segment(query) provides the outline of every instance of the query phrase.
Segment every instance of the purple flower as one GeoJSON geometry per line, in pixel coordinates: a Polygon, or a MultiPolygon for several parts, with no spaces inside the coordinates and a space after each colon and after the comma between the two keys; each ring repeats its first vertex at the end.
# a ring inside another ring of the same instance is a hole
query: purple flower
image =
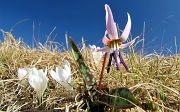
{"type": "MultiPolygon", "coordinates": [[[[111,10],[109,6],[106,4],[105,3],[106,17],[106,30],[103,38],[102,41],[106,46],[102,48],[99,48],[97,49],[90,46],[91,48],[92,49],[97,52],[111,52],[110,55],[108,66],[108,70],[110,68],[112,60],[112,56],[114,59],[117,70],[119,70],[119,65],[118,65],[116,52],[117,50],[125,48],[130,46],[134,43],[137,38],[140,38],[138,37],[137,37],[131,41],[125,44],[122,44],[122,42],[126,41],[130,33],[131,27],[131,19],[129,13],[127,13],[128,19],[127,23],[120,37],[118,36],[118,32],[116,24],[114,21],[113,15],[111,10]],[[108,34],[108,38],[107,36],[108,34]]],[[[128,71],[129,71],[127,66],[124,61],[119,51],[118,54],[120,59],[120,63],[122,63],[126,69],[128,71]]]]}

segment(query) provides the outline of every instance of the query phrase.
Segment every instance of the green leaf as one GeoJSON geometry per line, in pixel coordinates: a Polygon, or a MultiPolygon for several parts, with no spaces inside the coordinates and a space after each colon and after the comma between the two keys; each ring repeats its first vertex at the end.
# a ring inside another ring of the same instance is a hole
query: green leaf
{"type": "Polygon", "coordinates": [[[122,87],[123,88],[119,88],[111,90],[110,91],[108,96],[106,96],[106,100],[105,101],[106,105],[116,108],[121,109],[125,109],[135,107],[135,105],[139,105],[140,103],[133,95],[128,88],[122,87]]]}
{"type": "Polygon", "coordinates": [[[71,37],[70,40],[70,41],[72,53],[77,64],[82,75],[84,83],[85,83],[86,88],[88,91],[88,93],[90,97],[90,98],[92,102],[95,98],[96,94],[96,90],[95,90],[97,87],[96,81],[93,75],[90,71],[90,70],[87,65],[79,50],[72,39],[71,37]]]}

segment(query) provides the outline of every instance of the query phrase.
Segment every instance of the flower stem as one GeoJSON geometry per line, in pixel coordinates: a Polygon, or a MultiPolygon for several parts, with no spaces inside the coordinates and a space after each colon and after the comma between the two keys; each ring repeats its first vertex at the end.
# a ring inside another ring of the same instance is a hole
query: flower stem
{"type": "Polygon", "coordinates": [[[41,110],[43,108],[42,103],[42,96],[39,96],[37,97],[39,109],[41,110]]]}
{"type": "Polygon", "coordinates": [[[103,75],[104,70],[105,66],[106,58],[108,53],[106,52],[104,56],[104,59],[102,67],[99,81],[98,90],[99,91],[98,94],[98,100],[99,98],[99,93],[101,90],[101,86],[103,75]]]}

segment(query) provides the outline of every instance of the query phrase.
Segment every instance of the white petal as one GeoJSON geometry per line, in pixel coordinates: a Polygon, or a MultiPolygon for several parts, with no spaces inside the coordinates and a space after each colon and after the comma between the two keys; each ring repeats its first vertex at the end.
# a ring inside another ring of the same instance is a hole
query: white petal
{"type": "MultiPolygon", "coordinates": [[[[68,78],[67,76],[67,82],[65,79],[64,81],[60,80],[60,77],[58,76],[63,74],[58,74],[56,73],[52,70],[50,70],[50,75],[60,84],[64,87],[69,90],[73,90],[73,87],[70,85],[71,81],[71,75],[68,76],[67,74],[68,78]]],[[[66,72],[67,72],[67,71],[66,70],[66,72]]]]}
{"type": "Polygon", "coordinates": [[[33,69],[29,72],[29,76],[28,80],[30,84],[36,91],[37,93],[40,87],[39,85],[40,79],[38,75],[38,72],[36,68],[31,68],[33,69]]]}
{"type": "Polygon", "coordinates": [[[64,69],[63,68],[63,73],[61,74],[64,78],[66,82],[68,78],[70,76],[71,78],[71,73],[68,71],[64,69]]]}
{"type": "Polygon", "coordinates": [[[70,65],[70,63],[66,60],[64,60],[64,69],[70,72],[71,72],[70,65]]]}
{"type": "Polygon", "coordinates": [[[28,78],[28,70],[27,72],[26,68],[19,68],[18,71],[18,77],[21,81],[23,78],[28,78]]]}
{"type": "Polygon", "coordinates": [[[69,84],[66,82],[61,82],[60,84],[65,87],[65,88],[69,90],[73,90],[73,87],[69,84]]]}
{"type": "Polygon", "coordinates": [[[69,75],[66,80],[70,85],[71,83],[71,75],[69,75]]]}
{"type": "Polygon", "coordinates": [[[58,83],[59,82],[61,81],[58,75],[55,71],[51,70],[50,69],[50,74],[54,80],[55,79],[58,83]]]}
{"type": "Polygon", "coordinates": [[[45,74],[39,74],[40,78],[40,82],[39,83],[40,87],[39,90],[41,94],[42,96],[44,92],[47,87],[48,78],[47,78],[45,74]]]}
{"type": "Polygon", "coordinates": [[[97,48],[96,47],[95,45],[94,45],[89,45],[91,51],[92,51],[97,48]]]}
{"type": "Polygon", "coordinates": [[[40,98],[43,94],[47,86],[48,78],[47,78],[45,73],[41,70],[38,71],[36,68],[31,68],[33,69],[29,72],[29,76],[28,80],[30,84],[35,90],[37,93],[38,98],[40,98]]]}
{"type": "Polygon", "coordinates": [[[97,52],[108,52],[112,49],[111,48],[107,46],[102,48],[96,49],[94,50],[97,52]]]}
{"type": "Polygon", "coordinates": [[[94,51],[93,53],[93,57],[94,61],[96,64],[99,63],[99,62],[101,59],[103,55],[103,53],[102,52],[98,52],[94,51]]]}
{"type": "Polygon", "coordinates": [[[62,76],[63,72],[63,69],[59,66],[56,67],[56,72],[58,76],[61,81],[65,81],[65,79],[63,75],[62,76]]]}

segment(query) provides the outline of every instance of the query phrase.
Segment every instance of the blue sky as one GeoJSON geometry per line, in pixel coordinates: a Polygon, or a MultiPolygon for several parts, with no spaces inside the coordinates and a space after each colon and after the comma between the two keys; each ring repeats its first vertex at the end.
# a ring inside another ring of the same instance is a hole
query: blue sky
{"type": "MultiPolygon", "coordinates": [[[[104,5],[107,4],[109,5],[112,11],[115,21],[123,31],[127,21],[127,12],[130,14],[132,22],[131,32],[133,38],[142,34],[144,21],[146,25],[145,30],[145,52],[151,52],[154,50],[159,50],[161,47],[161,45],[164,46],[165,53],[167,53],[167,49],[171,49],[172,52],[175,53],[174,35],[177,39],[178,48],[180,49],[180,6],[180,0],[112,0],[95,1],[75,0],[13,0],[1,0],[0,7],[0,29],[5,31],[9,31],[11,27],[20,21],[27,19],[29,19],[17,25],[13,29],[12,33],[16,38],[22,37],[27,44],[31,46],[32,44],[32,27],[34,21],[34,37],[39,40],[43,45],[47,38],[45,35],[49,35],[52,30],[56,27],[54,31],[51,35],[51,39],[57,34],[55,42],[64,43],[65,47],[65,38],[64,36],[67,30],[69,36],[72,36],[76,43],[80,43],[83,36],[86,41],[86,44],[95,44],[101,47],[103,46],[101,40],[104,34],[105,28],[105,10],[104,5]]],[[[137,51],[141,49],[142,42],[137,45],[137,51]]],[[[0,36],[0,40],[4,40],[1,34],[0,36]]],[[[180,50],[177,51],[180,53],[180,50]]],[[[167,54],[171,54],[170,52],[167,54]]]]}

